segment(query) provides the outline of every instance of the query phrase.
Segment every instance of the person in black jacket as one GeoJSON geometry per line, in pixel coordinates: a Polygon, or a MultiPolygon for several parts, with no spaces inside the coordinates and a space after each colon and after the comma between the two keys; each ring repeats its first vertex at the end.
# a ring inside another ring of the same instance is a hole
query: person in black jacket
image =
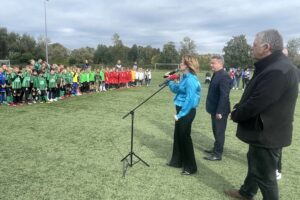
{"type": "Polygon", "coordinates": [[[232,120],[238,124],[236,136],[242,141],[250,145],[247,156],[248,162],[248,172],[246,177],[244,183],[239,190],[228,190],[224,192],[231,197],[238,199],[253,199],[259,188],[262,193],[264,200],[279,200],[277,180],[276,179],[276,171],[282,147],[290,146],[292,139],[292,134],[294,113],[298,92],[298,77],[296,72],[296,68],[282,52],[283,46],[283,38],[277,30],[266,30],[257,34],[253,44],[253,54],[256,60],[254,74],[239,103],[235,105],[231,115],[232,120]]]}
{"type": "Polygon", "coordinates": [[[225,139],[225,132],[227,124],[228,115],[230,112],[230,105],[229,96],[231,85],[231,79],[228,74],[224,69],[223,64],[224,66],[224,60],[222,56],[215,55],[211,59],[211,68],[214,73],[210,84],[206,101],[206,108],[207,112],[211,115],[212,127],[213,133],[215,140],[213,149],[209,150],[204,150],[211,155],[204,157],[204,159],[212,161],[218,161],[222,159],[223,150],[225,139]]]}

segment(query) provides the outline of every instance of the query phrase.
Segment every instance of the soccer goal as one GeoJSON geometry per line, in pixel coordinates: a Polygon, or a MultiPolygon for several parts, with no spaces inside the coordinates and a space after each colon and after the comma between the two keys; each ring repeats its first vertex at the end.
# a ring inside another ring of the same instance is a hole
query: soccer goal
{"type": "Polygon", "coordinates": [[[0,60],[0,66],[5,65],[9,66],[10,68],[10,60],[0,60]]]}
{"type": "Polygon", "coordinates": [[[167,70],[174,69],[179,67],[179,64],[177,63],[155,63],[154,70],[158,69],[162,69],[167,70]]]}

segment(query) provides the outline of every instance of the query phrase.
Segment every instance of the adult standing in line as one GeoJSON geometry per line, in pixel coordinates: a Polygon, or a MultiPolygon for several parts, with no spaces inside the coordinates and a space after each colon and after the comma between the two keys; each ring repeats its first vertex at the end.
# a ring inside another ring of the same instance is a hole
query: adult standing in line
{"type": "Polygon", "coordinates": [[[183,56],[182,61],[179,68],[183,75],[178,84],[173,81],[169,81],[169,87],[172,92],[176,94],[174,98],[174,103],[176,107],[175,124],[174,136],[173,151],[172,157],[170,161],[166,164],[171,167],[181,168],[184,170],[180,173],[183,175],[189,175],[193,174],[197,172],[197,166],[195,158],[193,145],[191,135],[191,131],[192,123],[195,117],[196,113],[196,109],[199,105],[201,94],[201,86],[196,74],[199,69],[199,66],[197,58],[190,56],[183,56]]]}
{"type": "Polygon", "coordinates": [[[218,161],[222,160],[223,149],[225,140],[225,134],[227,123],[228,116],[230,112],[230,102],[229,97],[231,86],[231,79],[227,72],[224,69],[224,60],[222,56],[216,55],[211,58],[211,63],[210,63],[213,73],[214,73],[209,87],[206,102],[206,108],[207,112],[211,115],[212,127],[213,134],[215,139],[214,145],[213,149],[205,150],[205,152],[211,154],[203,158],[210,161],[218,161]]]}
{"type": "Polygon", "coordinates": [[[256,60],[254,74],[239,103],[235,105],[231,117],[234,122],[238,123],[237,132],[237,137],[242,141],[250,145],[247,155],[248,163],[248,172],[246,177],[244,183],[239,190],[229,190],[224,192],[229,196],[238,199],[253,199],[259,188],[261,192],[264,200],[279,200],[279,194],[276,176],[276,171],[282,148],[290,145],[292,140],[292,133],[295,107],[298,95],[298,82],[297,69],[282,52],[283,48],[283,41],[282,37],[278,31],[273,29],[260,32],[256,35],[252,48],[254,57],[256,60]]]}

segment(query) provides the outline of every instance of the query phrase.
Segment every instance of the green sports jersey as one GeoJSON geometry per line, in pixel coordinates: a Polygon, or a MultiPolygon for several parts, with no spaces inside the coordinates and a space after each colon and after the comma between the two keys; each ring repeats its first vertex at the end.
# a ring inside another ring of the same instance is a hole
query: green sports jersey
{"type": "Polygon", "coordinates": [[[64,77],[65,83],[68,84],[72,84],[73,77],[71,72],[67,72],[64,77]]]}
{"type": "Polygon", "coordinates": [[[33,85],[34,88],[38,88],[39,82],[38,78],[40,77],[36,76],[33,75],[32,77],[33,85]]]}
{"type": "Polygon", "coordinates": [[[12,73],[11,75],[12,85],[12,89],[21,89],[22,87],[21,77],[16,74],[17,73],[12,73]]]}
{"type": "Polygon", "coordinates": [[[57,78],[56,74],[49,74],[48,80],[49,84],[49,88],[56,88],[57,86],[57,78]]]}
{"type": "Polygon", "coordinates": [[[80,83],[88,82],[87,81],[87,74],[88,73],[84,72],[80,74],[80,83]]]}
{"type": "Polygon", "coordinates": [[[90,82],[89,75],[89,73],[86,73],[86,82],[90,82]]]}
{"type": "Polygon", "coordinates": [[[39,76],[38,79],[38,89],[41,90],[46,90],[47,88],[47,84],[46,80],[43,76],[39,76]]]}
{"type": "Polygon", "coordinates": [[[60,84],[63,78],[63,74],[61,73],[57,73],[56,76],[56,83],[59,84],[60,84]]]}
{"type": "Polygon", "coordinates": [[[99,75],[100,73],[100,80],[103,81],[104,81],[104,72],[102,71],[100,71],[99,75]]]}
{"type": "Polygon", "coordinates": [[[9,87],[11,84],[11,74],[9,74],[7,73],[5,77],[6,77],[5,83],[6,81],[6,87],[9,87]]]}
{"type": "Polygon", "coordinates": [[[89,74],[89,81],[94,82],[95,80],[95,72],[93,71],[92,70],[89,74]]]}
{"type": "Polygon", "coordinates": [[[22,86],[24,88],[29,88],[30,86],[31,78],[31,74],[27,72],[23,72],[23,73],[22,77],[23,75],[22,86]]]}

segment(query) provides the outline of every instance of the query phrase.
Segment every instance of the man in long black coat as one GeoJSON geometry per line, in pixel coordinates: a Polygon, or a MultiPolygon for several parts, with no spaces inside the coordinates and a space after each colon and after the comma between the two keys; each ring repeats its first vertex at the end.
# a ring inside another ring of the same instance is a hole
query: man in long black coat
{"type": "Polygon", "coordinates": [[[277,30],[267,30],[257,34],[253,46],[253,54],[256,60],[254,74],[239,103],[234,106],[231,117],[234,122],[238,123],[237,132],[237,137],[244,142],[250,145],[247,156],[248,162],[248,172],[246,177],[244,183],[239,190],[230,190],[224,192],[235,199],[253,199],[259,188],[262,193],[264,200],[279,200],[277,181],[276,178],[276,171],[280,153],[282,147],[290,146],[292,140],[292,136],[294,112],[298,93],[298,79],[296,67],[290,61],[282,52],[283,46],[283,39],[277,30]]]}

